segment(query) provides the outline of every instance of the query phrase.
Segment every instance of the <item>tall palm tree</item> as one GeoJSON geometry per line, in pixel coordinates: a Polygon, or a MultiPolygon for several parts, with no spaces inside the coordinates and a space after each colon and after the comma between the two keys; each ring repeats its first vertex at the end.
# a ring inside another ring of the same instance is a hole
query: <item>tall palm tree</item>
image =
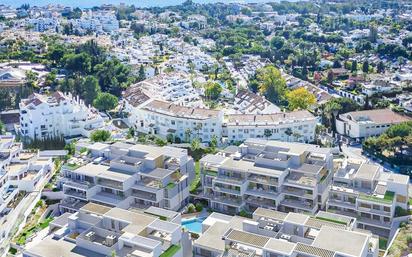
{"type": "Polygon", "coordinates": [[[185,140],[186,142],[190,142],[192,133],[192,130],[189,128],[188,127],[185,131],[185,140]]]}
{"type": "Polygon", "coordinates": [[[324,113],[325,116],[328,120],[332,130],[333,134],[333,136],[335,136],[336,128],[335,119],[342,107],[340,104],[333,101],[332,101],[325,104],[324,113]]]}

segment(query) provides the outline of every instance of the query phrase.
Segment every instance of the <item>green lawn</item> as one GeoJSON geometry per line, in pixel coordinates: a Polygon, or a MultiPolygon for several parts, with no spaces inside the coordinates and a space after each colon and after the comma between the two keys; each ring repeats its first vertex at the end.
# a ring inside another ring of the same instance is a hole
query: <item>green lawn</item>
{"type": "Polygon", "coordinates": [[[321,217],[314,217],[317,219],[321,220],[335,223],[344,225],[348,225],[347,224],[346,222],[334,219],[321,217]]]}
{"type": "Polygon", "coordinates": [[[177,185],[175,183],[171,182],[169,183],[168,183],[167,187],[166,185],[167,189],[172,189],[177,185]]]}
{"type": "Polygon", "coordinates": [[[164,252],[159,256],[161,257],[173,257],[181,248],[181,246],[179,245],[173,245],[171,246],[164,252]]]}
{"type": "Polygon", "coordinates": [[[197,161],[195,163],[195,178],[192,182],[190,186],[190,192],[196,192],[197,189],[200,185],[200,163],[201,162],[197,161]]]}
{"type": "Polygon", "coordinates": [[[393,202],[394,196],[395,195],[394,192],[388,191],[387,191],[384,196],[384,198],[379,198],[371,195],[361,194],[360,195],[360,199],[371,201],[379,203],[384,203],[389,204],[393,202]]]}
{"type": "Polygon", "coordinates": [[[379,237],[379,249],[384,250],[386,250],[387,246],[387,240],[388,242],[387,238],[379,237]]]}

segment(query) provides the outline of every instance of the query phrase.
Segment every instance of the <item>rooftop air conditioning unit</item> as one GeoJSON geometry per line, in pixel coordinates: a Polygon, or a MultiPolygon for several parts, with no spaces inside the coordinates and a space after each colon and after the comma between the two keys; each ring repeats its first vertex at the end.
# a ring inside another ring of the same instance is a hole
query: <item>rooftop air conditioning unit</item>
{"type": "Polygon", "coordinates": [[[106,240],[106,245],[110,247],[114,245],[115,243],[116,236],[114,235],[109,235],[107,236],[105,242],[106,240]]]}
{"type": "Polygon", "coordinates": [[[91,232],[88,232],[85,236],[86,239],[90,241],[94,241],[95,237],[95,232],[93,231],[89,231],[91,232]]]}

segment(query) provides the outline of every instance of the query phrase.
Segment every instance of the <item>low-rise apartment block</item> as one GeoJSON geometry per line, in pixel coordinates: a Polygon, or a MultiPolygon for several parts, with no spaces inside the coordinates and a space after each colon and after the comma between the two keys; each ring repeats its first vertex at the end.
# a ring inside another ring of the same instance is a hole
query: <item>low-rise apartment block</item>
{"type": "MultiPolygon", "coordinates": [[[[183,141],[189,141],[194,138],[198,138],[203,142],[209,142],[214,135],[219,139],[231,141],[243,141],[249,138],[261,138],[274,139],[283,141],[302,142],[310,142],[314,141],[316,125],[317,121],[314,115],[307,111],[301,111],[259,114],[234,114],[229,111],[225,117],[225,110],[218,110],[203,108],[189,107],[178,105],[174,103],[155,99],[149,94],[139,87],[130,87],[124,93],[124,110],[129,114],[127,122],[138,131],[143,133],[157,135],[165,138],[170,135],[183,141]]],[[[254,102],[253,104],[259,108],[267,109],[267,108],[254,102]]]]}
{"type": "Polygon", "coordinates": [[[366,138],[372,136],[378,136],[385,132],[390,126],[411,120],[411,119],[407,117],[397,113],[389,109],[377,109],[375,110],[355,111],[339,115],[339,116],[336,120],[336,128],[338,133],[356,139],[361,139],[366,138]]]}
{"type": "Polygon", "coordinates": [[[343,214],[348,216],[357,217],[359,228],[372,231],[376,234],[386,237],[391,237],[391,230],[394,226],[394,220],[400,207],[405,210],[409,208],[408,207],[409,176],[405,175],[384,172],[380,166],[365,163],[359,160],[350,160],[346,159],[335,162],[336,170],[333,178],[333,182],[329,192],[329,198],[327,204],[327,211],[343,214]]]}
{"type": "Polygon", "coordinates": [[[15,142],[15,137],[11,135],[1,135],[0,138],[0,225],[0,241],[7,237],[13,225],[13,220],[17,219],[17,215],[15,215],[14,210],[19,209],[19,204],[28,192],[32,192],[39,188],[35,187],[49,174],[52,169],[53,165],[51,158],[43,158],[39,156],[38,152],[24,151],[21,143],[15,142]]]}
{"type": "Polygon", "coordinates": [[[63,137],[80,136],[78,135],[88,136],[93,129],[102,127],[104,123],[102,118],[96,109],[88,107],[77,97],[73,97],[70,93],[66,94],[58,91],[51,95],[33,94],[26,99],[22,100],[19,105],[20,109],[20,123],[19,132],[23,137],[31,139],[44,139],[65,136],[63,137]]]}
{"type": "Polygon", "coordinates": [[[268,209],[258,208],[253,214],[253,219],[244,218],[237,216],[230,216],[214,213],[207,218],[202,224],[203,234],[193,243],[194,257],[241,256],[274,257],[284,256],[291,257],[303,256],[308,257],[377,257],[379,252],[379,239],[368,232],[353,229],[357,219],[329,213],[321,212],[314,216],[297,213],[284,213],[268,209]]]}
{"type": "Polygon", "coordinates": [[[187,150],[171,147],[160,147],[127,143],[117,142],[112,144],[94,143],[95,144],[78,143],[77,148],[81,152],[79,156],[71,159],[62,168],[62,175],[60,182],[65,197],[60,206],[61,212],[75,212],[89,201],[114,207],[128,208],[132,207],[147,208],[153,206],[173,210],[177,210],[188,202],[189,186],[194,177],[194,163],[192,158],[188,156],[187,150]]]}
{"type": "Polygon", "coordinates": [[[230,141],[242,141],[249,138],[264,138],[272,140],[299,142],[313,142],[315,139],[315,132],[317,121],[317,119],[309,112],[305,110],[303,111],[299,111],[269,114],[233,114],[225,116],[225,121],[223,125],[223,135],[230,141]]]}
{"type": "Polygon", "coordinates": [[[152,213],[147,213],[141,210],[126,210],[115,207],[113,208],[93,203],[89,203],[73,214],[69,213],[64,214],[52,222],[49,227],[49,235],[42,240],[32,246],[26,248],[23,252],[23,257],[49,257],[60,256],[64,257],[117,256],[140,257],[157,257],[162,256],[179,257],[183,257],[183,247],[182,241],[186,239],[187,235],[182,231],[180,222],[165,220],[158,216],[160,212],[152,213]]]}
{"type": "Polygon", "coordinates": [[[238,147],[231,147],[215,155],[208,155],[200,160],[202,189],[198,196],[208,201],[211,208],[226,213],[236,214],[243,210],[252,211],[259,207],[261,207],[288,212],[306,212],[314,214],[318,210],[325,207],[328,194],[328,188],[333,175],[333,157],[330,149],[302,143],[290,143],[257,139],[248,139],[238,147]]]}

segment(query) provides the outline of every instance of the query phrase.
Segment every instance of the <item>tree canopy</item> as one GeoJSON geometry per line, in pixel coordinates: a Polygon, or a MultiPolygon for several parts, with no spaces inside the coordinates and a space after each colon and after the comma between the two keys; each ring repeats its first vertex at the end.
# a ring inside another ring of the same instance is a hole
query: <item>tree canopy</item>
{"type": "Polygon", "coordinates": [[[281,104],[285,100],[285,96],[287,89],[285,80],[282,76],[280,70],[275,67],[271,65],[269,65],[257,71],[257,79],[259,82],[259,92],[263,94],[270,101],[276,104],[281,104]]]}
{"type": "Polygon", "coordinates": [[[308,109],[308,108],[316,103],[316,97],[305,88],[301,87],[286,93],[286,97],[288,102],[288,106],[290,110],[302,109],[308,109]]]}

